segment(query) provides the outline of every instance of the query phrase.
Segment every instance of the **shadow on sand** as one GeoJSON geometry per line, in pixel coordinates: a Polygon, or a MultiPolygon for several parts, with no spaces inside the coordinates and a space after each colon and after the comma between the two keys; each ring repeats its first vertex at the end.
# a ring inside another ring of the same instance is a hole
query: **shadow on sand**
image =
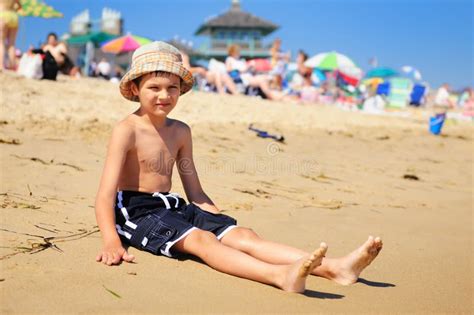
{"type": "Polygon", "coordinates": [[[383,288],[388,287],[394,287],[397,285],[390,283],[379,282],[371,281],[361,278],[359,278],[357,282],[360,283],[370,286],[375,287],[379,287],[383,288]]]}
{"type": "Polygon", "coordinates": [[[322,292],[311,290],[306,289],[303,295],[308,297],[322,299],[341,299],[345,297],[344,295],[322,292]]]}

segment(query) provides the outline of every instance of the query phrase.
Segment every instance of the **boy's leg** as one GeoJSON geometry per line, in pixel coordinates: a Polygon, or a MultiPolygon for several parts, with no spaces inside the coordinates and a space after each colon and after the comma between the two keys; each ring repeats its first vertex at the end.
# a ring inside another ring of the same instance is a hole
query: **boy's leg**
{"type": "MultiPolygon", "coordinates": [[[[262,239],[254,232],[250,229],[237,227],[227,233],[221,240],[223,244],[235,248],[263,261],[274,264],[289,264],[309,254],[296,248],[262,239]]],[[[312,274],[329,279],[341,284],[346,285],[356,282],[361,272],[375,259],[382,247],[382,241],[378,238],[370,237],[365,243],[348,255],[341,258],[324,258],[321,264],[313,269],[312,274]]]]}
{"type": "Polygon", "coordinates": [[[303,292],[305,289],[305,284],[306,278],[315,267],[320,264],[328,247],[323,243],[313,254],[305,256],[288,264],[276,265],[264,262],[233,248],[226,246],[217,240],[216,236],[209,232],[201,230],[195,230],[174,245],[172,249],[185,253],[194,255],[202,259],[206,264],[219,271],[236,276],[276,286],[286,291],[293,292],[303,292]]]}

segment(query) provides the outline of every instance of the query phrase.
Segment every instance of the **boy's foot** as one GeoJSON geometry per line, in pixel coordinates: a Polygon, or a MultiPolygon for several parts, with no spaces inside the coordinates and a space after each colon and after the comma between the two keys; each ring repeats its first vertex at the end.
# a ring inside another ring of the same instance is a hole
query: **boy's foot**
{"type": "Polygon", "coordinates": [[[342,285],[349,285],[357,282],[360,274],[376,257],[382,248],[383,244],[381,238],[369,236],[368,240],[363,245],[345,257],[341,258],[336,269],[329,278],[342,285]]]}
{"type": "Polygon", "coordinates": [[[297,261],[289,266],[285,278],[281,287],[284,291],[301,293],[305,291],[306,278],[311,272],[315,268],[320,265],[324,257],[328,247],[325,243],[321,243],[319,248],[310,255],[302,258],[297,261]]]}

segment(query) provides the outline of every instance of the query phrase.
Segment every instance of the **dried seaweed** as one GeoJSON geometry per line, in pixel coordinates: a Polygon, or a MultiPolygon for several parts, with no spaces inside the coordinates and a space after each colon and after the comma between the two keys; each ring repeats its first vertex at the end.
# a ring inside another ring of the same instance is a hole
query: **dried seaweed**
{"type": "Polygon", "coordinates": [[[29,160],[36,162],[38,162],[44,165],[56,165],[69,167],[81,172],[85,170],[84,169],[78,166],[72,164],[61,162],[55,162],[54,159],[52,159],[48,162],[44,160],[37,157],[25,157],[13,154],[12,155],[12,156],[18,158],[18,159],[29,160]]]}
{"type": "Polygon", "coordinates": [[[420,180],[418,176],[411,174],[404,174],[403,177],[405,179],[418,181],[420,180]]]}
{"type": "Polygon", "coordinates": [[[99,231],[97,227],[91,230],[79,229],[80,232],[71,235],[63,236],[57,236],[47,237],[40,235],[14,231],[2,228],[0,228],[0,231],[8,232],[18,234],[29,236],[42,239],[43,240],[39,242],[35,242],[31,243],[30,247],[14,247],[17,251],[17,252],[2,256],[0,259],[1,260],[5,259],[20,253],[24,253],[35,254],[42,251],[50,248],[58,251],[63,252],[56,244],[57,243],[77,240],[86,237],[99,231]]]}
{"type": "Polygon", "coordinates": [[[0,143],[14,145],[20,145],[21,143],[21,141],[20,140],[15,138],[11,139],[6,139],[0,138],[0,143]]]}

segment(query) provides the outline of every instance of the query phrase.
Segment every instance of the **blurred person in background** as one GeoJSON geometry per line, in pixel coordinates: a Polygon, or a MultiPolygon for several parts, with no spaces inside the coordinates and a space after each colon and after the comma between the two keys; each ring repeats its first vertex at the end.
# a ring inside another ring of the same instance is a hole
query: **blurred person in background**
{"type": "Polygon", "coordinates": [[[1,36],[0,55],[0,70],[3,70],[5,67],[5,52],[7,52],[8,57],[7,68],[10,69],[15,70],[17,65],[16,58],[16,50],[15,46],[18,29],[18,16],[17,11],[21,9],[21,5],[19,0],[0,0],[0,32],[1,36]]]}

